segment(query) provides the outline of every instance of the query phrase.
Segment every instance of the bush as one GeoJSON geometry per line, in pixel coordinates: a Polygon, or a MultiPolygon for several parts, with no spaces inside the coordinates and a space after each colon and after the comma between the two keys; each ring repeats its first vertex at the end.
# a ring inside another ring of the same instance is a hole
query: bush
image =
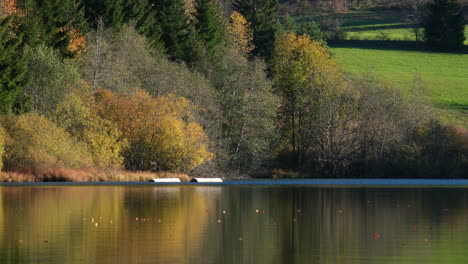
{"type": "Polygon", "coordinates": [[[129,144],[124,151],[124,163],[127,169],[140,170],[156,170],[189,171],[213,157],[212,153],[207,151],[208,140],[201,126],[193,121],[192,110],[190,103],[187,99],[171,96],[154,98],[144,91],[139,90],[132,95],[118,96],[107,90],[99,90],[97,97],[99,110],[99,114],[104,118],[114,122],[119,127],[129,144]]]}
{"type": "Polygon", "coordinates": [[[4,126],[9,136],[9,139],[5,146],[4,164],[6,170],[37,169],[47,167],[64,167],[71,168],[86,167],[91,164],[91,159],[89,154],[84,146],[73,141],[70,136],[64,129],[57,126],[52,122],[46,118],[36,113],[32,112],[25,114],[9,118],[4,121],[4,126]]]}
{"type": "Polygon", "coordinates": [[[121,152],[125,144],[121,136],[122,136],[117,126],[108,120],[100,118],[93,110],[95,102],[92,96],[80,95],[76,93],[72,93],[58,106],[55,112],[55,119],[57,124],[64,128],[77,140],[84,143],[92,156],[94,165],[98,167],[110,167],[122,165],[123,159],[121,152]]]}

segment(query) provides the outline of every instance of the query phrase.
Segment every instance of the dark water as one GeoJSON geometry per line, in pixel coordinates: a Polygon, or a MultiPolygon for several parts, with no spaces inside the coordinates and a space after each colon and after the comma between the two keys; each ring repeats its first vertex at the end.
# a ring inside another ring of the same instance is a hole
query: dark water
{"type": "Polygon", "coordinates": [[[237,186],[22,186],[18,187],[0,187],[0,263],[259,263],[468,263],[468,189],[462,188],[327,188],[274,186],[266,187],[237,186]]]}

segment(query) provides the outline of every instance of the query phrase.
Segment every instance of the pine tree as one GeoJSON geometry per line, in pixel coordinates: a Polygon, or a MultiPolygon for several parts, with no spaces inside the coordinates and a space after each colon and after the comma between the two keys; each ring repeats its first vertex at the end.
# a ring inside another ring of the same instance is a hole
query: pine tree
{"type": "Polygon", "coordinates": [[[156,23],[159,24],[161,31],[161,40],[164,44],[164,46],[171,59],[176,60],[188,61],[190,59],[188,55],[192,48],[190,44],[190,24],[183,0],[151,0],[154,1],[152,5],[156,23]]]}
{"type": "Polygon", "coordinates": [[[69,57],[74,57],[76,51],[69,50],[69,46],[74,32],[77,32],[84,27],[84,19],[75,0],[25,0],[18,3],[19,7],[24,15],[20,17],[19,26],[18,30],[24,37],[24,43],[34,47],[40,45],[50,46],[56,49],[63,55],[69,57]]]}
{"type": "Polygon", "coordinates": [[[232,0],[234,8],[244,16],[251,25],[253,32],[253,43],[256,47],[252,53],[254,55],[258,55],[264,58],[268,61],[271,57],[273,52],[276,32],[277,28],[277,20],[278,0],[232,0]]]}
{"type": "Polygon", "coordinates": [[[217,48],[221,45],[224,40],[225,36],[225,27],[221,15],[219,4],[214,0],[195,0],[196,7],[195,18],[196,18],[195,27],[198,33],[199,37],[203,43],[206,49],[208,56],[212,57],[217,48]]]}
{"type": "Polygon", "coordinates": [[[106,27],[111,27],[115,29],[121,29],[124,23],[125,17],[124,8],[125,10],[125,5],[124,0],[81,0],[85,11],[85,16],[94,28],[97,28],[98,22],[101,18],[106,27]]]}
{"type": "Polygon", "coordinates": [[[462,49],[465,38],[464,33],[464,27],[465,27],[463,11],[461,4],[456,0],[435,0],[426,4],[427,14],[423,20],[422,25],[424,29],[424,38],[427,45],[432,48],[447,51],[453,51],[462,49]]]}
{"type": "Polygon", "coordinates": [[[154,10],[153,9],[147,0],[127,0],[124,10],[124,24],[133,23],[135,28],[138,32],[146,37],[151,47],[158,49],[164,48],[160,42],[161,34],[161,29],[159,25],[155,20],[154,10]]]}
{"type": "Polygon", "coordinates": [[[13,104],[21,89],[26,83],[25,75],[27,70],[25,62],[19,48],[20,44],[20,40],[16,37],[9,26],[10,18],[4,19],[0,18],[0,113],[6,113],[11,112],[13,104]]]}

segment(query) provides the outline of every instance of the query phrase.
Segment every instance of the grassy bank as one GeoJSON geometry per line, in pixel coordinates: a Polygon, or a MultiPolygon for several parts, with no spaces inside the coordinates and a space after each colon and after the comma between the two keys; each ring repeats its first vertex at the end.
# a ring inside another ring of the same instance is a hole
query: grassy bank
{"type": "Polygon", "coordinates": [[[410,90],[413,86],[415,76],[420,76],[427,90],[425,93],[428,97],[435,107],[436,114],[440,116],[442,121],[467,128],[468,128],[468,54],[451,54],[413,51],[369,49],[342,47],[333,47],[331,49],[335,57],[342,65],[346,72],[354,74],[363,74],[370,72],[402,89],[405,94],[410,94],[410,90]]]}
{"type": "Polygon", "coordinates": [[[55,168],[47,168],[43,169],[28,170],[16,171],[8,171],[0,173],[0,182],[147,182],[151,179],[160,178],[179,178],[181,181],[186,182],[190,181],[191,177],[186,174],[166,172],[145,172],[141,171],[137,172],[115,169],[77,169],[55,168]]]}

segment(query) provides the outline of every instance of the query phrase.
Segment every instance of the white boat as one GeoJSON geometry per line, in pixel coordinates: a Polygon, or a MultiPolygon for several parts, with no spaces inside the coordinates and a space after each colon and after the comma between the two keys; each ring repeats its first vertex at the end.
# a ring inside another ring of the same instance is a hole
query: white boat
{"type": "Polygon", "coordinates": [[[216,183],[222,182],[224,181],[220,178],[194,178],[190,181],[193,182],[204,182],[211,183],[209,182],[216,183]]]}
{"type": "Polygon", "coordinates": [[[155,178],[157,179],[152,179],[148,182],[168,183],[177,182],[181,182],[179,178],[155,178]]]}

